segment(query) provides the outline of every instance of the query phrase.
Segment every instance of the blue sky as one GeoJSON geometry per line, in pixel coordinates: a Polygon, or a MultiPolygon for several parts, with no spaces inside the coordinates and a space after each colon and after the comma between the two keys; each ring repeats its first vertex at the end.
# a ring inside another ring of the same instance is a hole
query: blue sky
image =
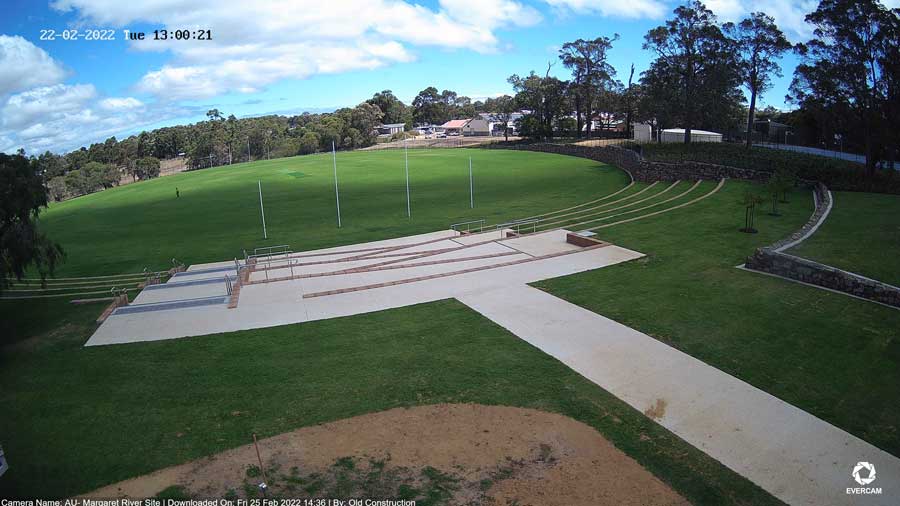
{"type": "MultiPolygon", "coordinates": [[[[505,79],[513,73],[544,72],[548,62],[556,63],[550,72],[562,78],[569,77],[557,58],[557,49],[568,40],[621,34],[609,57],[624,82],[633,62],[637,75],[648,66],[653,54],[640,48],[646,31],[662,23],[678,3],[662,0],[444,0],[414,3],[401,0],[335,0],[331,2],[148,0],[133,2],[114,0],[59,0],[51,2],[7,0],[0,30],[0,152],[23,147],[30,153],[68,150],[115,135],[120,137],[153,127],[198,121],[210,107],[239,116],[329,110],[358,103],[387,88],[407,102],[428,85],[477,98],[512,92],[505,79]],[[211,29],[213,41],[125,41],[122,30],[142,31],[211,29]],[[116,29],[115,41],[40,40],[42,30],[90,29],[116,29]]],[[[810,31],[802,17],[816,6],[814,1],[717,0],[707,3],[724,20],[739,20],[750,8],[770,13],[793,41],[807,40],[810,31]]],[[[762,101],[782,109],[796,58],[792,54],[783,59],[784,75],[762,101]]]]}

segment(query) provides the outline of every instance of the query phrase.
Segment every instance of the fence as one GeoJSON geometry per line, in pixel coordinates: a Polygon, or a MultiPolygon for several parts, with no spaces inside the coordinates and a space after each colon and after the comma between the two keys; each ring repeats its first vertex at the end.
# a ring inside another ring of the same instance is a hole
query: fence
{"type": "MultiPolygon", "coordinates": [[[[430,149],[453,148],[462,148],[500,142],[504,142],[504,137],[488,136],[467,136],[457,135],[444,138],[412,138],[405,141],[401,140],[381,143],[359,149],[363,151],[370,150],[395,149],[430,149]]],[[[519,138],[510,136],[510,141],[519,140],[519,138]]]]}

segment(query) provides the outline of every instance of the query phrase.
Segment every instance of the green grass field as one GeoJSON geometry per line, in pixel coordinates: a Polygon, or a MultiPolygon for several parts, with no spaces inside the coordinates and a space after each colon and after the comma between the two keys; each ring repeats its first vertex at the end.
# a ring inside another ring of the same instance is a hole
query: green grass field
{"type": "MultiPolygon", "coordinates": [[[[559,363],[460,304],[449,301],[332,320],[173,341],[83,348],[102,306],[72,306],[64,298],[32,301],[0,301],[0,333],[9,345],[0,349],[1,441],[13,466],[0,481],[0,495],[68,495],[246,443],[248,434],[272,435],[299,427],[394,407],[443,402],[474,402],[532,407],[562,413],[588,423],[695,504],[768,504],[773,498],[559,363]]],[[[756,235],[740,234],[744,213],[739,201],[747,183],[729,181],[720,192],[692,206],[645,220],[598,230],[600,238],[649,254],[646,259],[540,283],[541,288],[638,329],[792,403],[896,455],[900,455],[900,311],[734,268],[755,248],[790,234],[807,220],[812,209],[810,192],[796,192],[780,218],[759,213],[756,235]]],[[[271,244],[290,243],[296,251],[445,229],[450,222],[476,218],[500,221],[566,207],[616,191],[628,183],[624,172],[584,159],[520,151],[484,150],[410,151],[413,220],[406,218],[402,151],[342,153],[338,157],[344,229],[335,228],[331,157],[318,155],[212,169],[135,184],[54,205],[41,218],[44,227],[70,254],[60,276],[96,275],[166,267],[173,256],[191,264],[236,256],[241,248],[262,244],[255,182],[262,179],[271,244]],[[476,169],[476,210],[468,210],[468,156],[476,169]]],[[[671,202],[675,205],[708,191],[715,185],[705,181],[694,194],[671,202]]],[[[683,183],[647,205],[678,194],[689,185],[683,183]]]]}
{"type": "Polygon", "coordinates": [[[50,236],[61,243],[69,256],[57,275],[67,277],[139,272],[145,267],[157,269],[169,268],[173,257],[189,264],[223,260],[243,255],[240,250],[257,246],[288,244],[297,250],[354,243],[446,229],[451,223],[484,218],[493,223],[578,204],[623,187],[629,181],[623,172],[589,160],[503,150],[439,149],[409,151],[412,220],[407,217],[403,152],[398,150],[362,151],[337,154],[343,228],[337,229],[336,220],[332,157],[324,154],[242,164],[174,175],[120,187],[56,204],[41,215],[41,225],[50,236]],[[263,241],[257,182],[262,183],[269,241],[263,241]],[[469,209],[468,157],[472,158],[475,187],[475,209],[469,209]]]}
{"type": "Polygon", "coordinates": [[[829,217],[814,235],[798,246],[788,252],[895,285],[900,287],[900,196],[850,192],[833,192],[834,205],[829,217]]]}

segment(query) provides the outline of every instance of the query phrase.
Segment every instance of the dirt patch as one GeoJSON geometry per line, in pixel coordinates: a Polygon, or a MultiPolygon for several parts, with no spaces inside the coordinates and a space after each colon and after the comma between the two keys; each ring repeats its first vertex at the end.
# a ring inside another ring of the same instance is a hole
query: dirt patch
{"type": "Polygon", "coordinates": [[[201,497],[254,497],[265,475],[269,496],[342,498],[363,497],[413,499],[427,504],[568,505],[680,505],[689,503],[590,427],[565,416],[528,409],[462,404],[445,404],[404,409],[399,408],[305,428],[259,441],[263,470],[257,464],[257,457],[252,444],[105,487],[88,494],[94,497],[148,497],[175,486],[184,494],[201,497]]]}
{"type": "Polygon", "coordinates": [[[666,399],[658,398],[655,403],[655,404],[650,407],[644,411],[644,414],[652,419],[657,420],[661,419],[665,414],[667,403],[666,399]]]}

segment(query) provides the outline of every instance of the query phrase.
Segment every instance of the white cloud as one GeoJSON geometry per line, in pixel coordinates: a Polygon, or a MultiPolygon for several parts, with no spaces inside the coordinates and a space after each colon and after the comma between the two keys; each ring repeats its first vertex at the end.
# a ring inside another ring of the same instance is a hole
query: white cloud
{"type": "Polygon", "coordinates": [[[22,145],[18,143],[11,138],[6,136],[0,135],[0,153],[13,153],[17,151],[22,145]]]}
{"type": "Polygon", "coordinates": [[[133,97],[120,97],[98,98],[94,86],[87,84],[72,85],[59,84],[51,86],[41,87],[10,96],[0,110],[0,152],[12,152],[23,146],[32,155],[46,150],[57,151],[69,150],[149,125],[164,119],[186,115],[182,109],[164,106],[149,108],[133,97]]]}
{"type": "Polygon", "coordinates": [[[93,85],[70,85],[59,84],[51,86],[41,87],[10,96],[2,110],[2,118],[0,124],[4,130],[20,130],[34,124],[40,120],[52,119],[75,113],[82,109],[86,103],[96,95],[96,91],[93,85]]]}
{"type": "Polygon", "coordinates": [[[530,26],[540,21],[540,14],[533,8],[514,0],[441,0],[439,7],[434,9],[400,0],[344,0],[324,5],[319,1],[307,0],[288,2],[273,0],[226,2],[207,0],[182,1],[152,0],[132,3],[109,0],[58,0],[51,5],[61,11],[76,11],[84,21],[109,26],[121,26],[140,22],[163,26],[168,29],[211,29],[213,40],[165,42],[149,40],[134,42],[132,47],[146,51],[170,50],[176,58],[163,67],[146,73],[136,86],[137,91],[151,93],[163,100],[202,99],[230,92],[254,92],[278,80],[307,78],[312,75],[378,68],[415,59],[410,46],[430,46],[492,53],[503,47],[493,31],[505,27],[530,26]]]}
{"type": "Polygon", "coordinates": [[[607,16],[630,18],[661,18],[668,14],[672,9],[663,2],[658,0],[545,0],[546,3],[558,9],[572,11],[576,13],[592,13],[607,16]]]}
{"type": "Polygon", "coordinates": [[[746,17],[752,12],[763,12],[773,17],[776,23],[789,39],[795,42],[805,41],[812,36],[812,27],[805,22],[805,16],[817,8],[818,0],[793,0],[789,1],[771,0],[709,0],[704,3],[716,14],[720,21],[729,21],[736,22],[746,17]]]}
{"type": "MultiPolygon", "coordinates": [[[[704,0],[704,4],[717,15],[720,21],[739,21],[752,12],[764,12],[772,16],[788,38],[796,42],[808,39],[812,34],[812,29],[805,21],[806,14],[813,11],[818,4],[818,0],[704,0]]],[[[584,14],[595,14],[614,17],[664,19],[670,16],[678,2],[659,0],[543,0],[548,4],[560,10],[584,14]]],[[[892,2],[900,4],[900,0],[888,0],[888,4],[892,2]]]]}
{"type": "Polygon", "coordinates": [[[14,36],[0,35],[0,96],[38,86],[59,83],[65,76],[65,72],[61,65],[57,62],[44,51],[20,36],[14,36]]]}
{"type": "Polygon", "coordinates": [[[746,12],[741,0],[705,0],[705,5],[716,14],[720,21],[739,21],[746,12]]]}
{"type": "Polygon", "coordinates": [[[484,27],[491,28],[502,26],[506,24],[525,27],[534,25],[541,21],[541,14],[533,8],[514,1],[506,0],[439,0],[440,6],[452,18],[462,23],[477,23],[484,27]]]}
{"type": "Polygon", "coordinates": [[[128,110],[140,108],[144,106],[143,102],[133,97],[112,97],[101,100],[98,104],[99,107],[105,110],[114,111],[128,110]]]}

